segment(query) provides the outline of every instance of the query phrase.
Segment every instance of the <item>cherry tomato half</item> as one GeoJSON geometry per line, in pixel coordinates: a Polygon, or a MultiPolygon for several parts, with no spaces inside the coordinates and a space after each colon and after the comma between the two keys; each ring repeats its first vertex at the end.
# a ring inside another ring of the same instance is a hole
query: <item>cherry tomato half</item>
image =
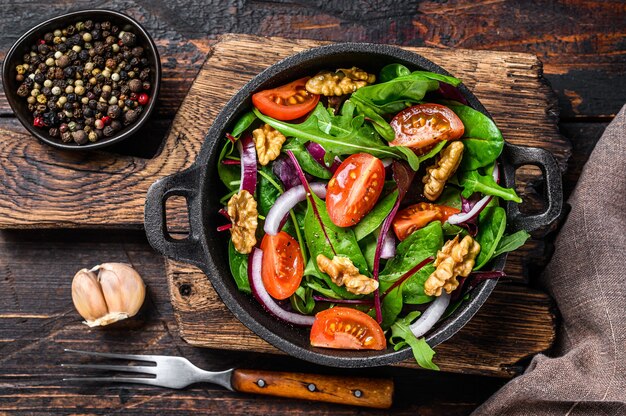
{"type": "Polygon", "coordinates": [[[310,93],[305,89],[305,85],[309,77],[305,77],[297,80],[290,83],[273,89],[265,90],[253,94],[252,99],[253,105],[262,113],[270,117],[280,120],[287,121],[296,119],[302,117],[315,108],[320,98],[319,95],[310,93]]]}
{"type": "Polygon", "coordinates": [[[416,230],[424,227],[433,221],[438,220],[444,223],[451,215],[461,212],[458,209],[443,205],[439,205],[423,202],[408,207],[398,212],[392,223],[394,231],[399,240],[403,240],[416,230]]]}
{"type": "Polygon", "coordinates": [[[304,265],[302,254],[298,242],[286,232],[282,231],[274,236],[267,234],[263,237],[261,244],[261,250],[263,251],[262,268],[262,280],[265,288],[272,297],[279,300],[286,299],[294,293],[300,285],[303,275],[304,265]]]}
{"type": "Polygon", "coordinates": [[[343,307],[335,307],[320,312],[316,315],[314,323],[311,329],[310,340],[312,346],[340,349],[347,349],[360,350],[364,349],[381,350],[386,349],[386,340],[383,331],[377,322],[371,317],[363,312],[351,308],[343,307]]]}
{"type": "Polygon", "coordinates": [[[408,108],[397,114],[390,123],[395,132],[395,139],[389,144],[392,146],[406,146],[415,149],[420,149],[429,146],[431,146],[440,141],[445,140],[449,141],[458,139],[462,137],[465,129],[463,123],[455,113],[447,107],[437,104],[419,104],[408,108]]]}
{"type": "Polygon", "coordinates": [[[384,165],[378,158],[366,153],[360,153],[349,156],[338,168],[328,184],[326,201],[328,214],[332,222],[336,225],[342,227],[352,226],[358,223],[375,205],[382,191],[385,177],[384,165]]]}

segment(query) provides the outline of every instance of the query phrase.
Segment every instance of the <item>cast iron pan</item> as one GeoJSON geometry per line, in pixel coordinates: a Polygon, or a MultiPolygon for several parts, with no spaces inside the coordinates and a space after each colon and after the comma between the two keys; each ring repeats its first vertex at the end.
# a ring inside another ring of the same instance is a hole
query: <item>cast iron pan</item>
{"type": "MultiPolygon", "coordinates": [[[[343,43],[311,49],[292,56],[270,67],[251,80],[230,100],[214,121],[195,163],[187,170],[164,178],[154,183],[148,191],[145,208],[145,226],[148,239],[154,248],[168,257],[196,265],[204,271],[224,303],[239,320],[264,340],[292,356],[319,364],[337,367],[367,367],[391,364],[412,357],[410,349],[395,351],[391,347],[383,351],[346,351],[310,347],[308,329],[296,328],[276,320],[266,312],[255,299],[238,291],[229,269],[227,249],[227,237],[215,230],[224,221],[218,214],[220,196],[226,192],[217,175],[217,158],[225,136],[239,116],[251,108],[251,95],[257,91],[278,86],[306,75],[316,74],[317,70],[356,66],[377,74],[383,66],[390,63],[401,63],[413,70],[419,69],[449,75],[445,70],[420,55],[387,45],[343,43]],[[189,214],[190,234],[186,240],[174,240],[167,234],[164,211],[166,200],[173,196],[183,196],[186,200],[189,214]]],[[[536,165],[542,170],[546,183],[547,209],[541,214],[530,216],[522,215],[515,204],[507,204],[508,232],[524,229],[531,231],[551,223],[560,215],[562,203],[562,193],[560,171],[552,155],[544,149],[506,145],[500,158],[505,186],[514,186],[515,169],[522,165],[536,165]]],[[[487,280],[477,286],[469,299],[449,317],[438,324],[427,338],[429,345],[435,346],[451,337],[465,325],[483,304],[497,283],[497,280],[487,280]]],[[[488,116],[487,111],[467,88],[461,84],[460,89],[472,107],[488,116]]],[[[503,270],[507,255],[502,254],[491,263],[492,270],[503,270]]]]}

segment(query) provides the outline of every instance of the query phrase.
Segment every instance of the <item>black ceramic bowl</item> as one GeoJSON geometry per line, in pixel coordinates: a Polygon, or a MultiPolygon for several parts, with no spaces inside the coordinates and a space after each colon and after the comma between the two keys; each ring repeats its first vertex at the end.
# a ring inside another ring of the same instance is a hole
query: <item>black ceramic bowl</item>
{"type": "MultiPolygon", "coordinates": [[[[317,70],[356,66],[376,74],[383,66],[390,63],[401,63],[414,70],[420,69],[448,75],[446,71],[423,57],[399,48],[382,45],[344,43],[315,48],[292,56],[270,67],[255,77],[232,98],[214,121],[196,161],[188,170],[162,179],[153,184],[148,193],[145,208],[145,225],[148,238],[153,247],[169,257],[194,264],[203,270],[226,305],[239,320],[266,341],[293,356],[320,364],[338,367],[368,367],[395,363],[413,356],[409,348],[395,351],[390,347],[383,351],[358,351],[323,349],[309,346],[309,329],[296,328],[275,319],[267,313],[255,299],[238,291],[229,269],[226,237],[215,230],[224,221],[218,214],[220,196],[224,194],[217,172],[218,155],[225,134],[231,130],[234,122],[251,107],[251,94],[257,91],[277,86],[306,75],[316,74],[317,70]],[[190,236],[185,240],[175,240],[167,235],[164,213],[165,200],[174,195],[186,197],[189,214],[190,236]]],[[[507,144],[499,161],[502,167],[505,186],[513,186],[516,167],[526,164],[538,165],[542,170],[546,181],[547,208],[544,213],[529,217],[523,216],[514,204],[507,204],[509,232],[524,228],[530,231],[554,221],[560,213],[562,200],[560,173],[553,157],[543,149],[520,147],[507,144]]],[[[427,336],[428,344],[434,346],[448,339],[463,327],[479,309],[497,284],[497,280],[487,280],[477,286],[471,293],[471,298],[457,309],[451,316],[440,322],[427,336]]],[[[465,86],[459,87],[471,106],[487,115],[487,111],[465,86]]],[[[501,255],[491,263],[492,270],[503,270],[507,255],[501,255]]]]}
{"type": "Polygon", "coordinates": [[[2,77],[4,91],[10,105],[19,121],[35,136],[45,143],[58,148],[69,150],[84,150],[101,148],[121,141],[129,137],[141,128],[148,118],[155,105],[160,86],[161,70],[159,55],[155,44],[144,28],[135,20],[121,13],[108,10],[83,10],[70,13],[50,19],[34,27],[18,39],[8,52],[3,64],[2,77]],[[137,38],[137,45],[143,47],[151,68],[151,80],[150,101],[136,122],[124,128],[111,137],[102,139],[94,143],[79,145],[75,143],[64,143],[59,139],[48,136],[48,130],[34,127],[32,113],[28,110],[26,100],[15,93],[20,84],[15,78],[17,65],[21,64],[23,55],[30,52],[30,48],[46,33],[57,29],[61,29],[71,24],[91,19],[95,22],[109,21],[123,30],[133,32],[137,38]]]}

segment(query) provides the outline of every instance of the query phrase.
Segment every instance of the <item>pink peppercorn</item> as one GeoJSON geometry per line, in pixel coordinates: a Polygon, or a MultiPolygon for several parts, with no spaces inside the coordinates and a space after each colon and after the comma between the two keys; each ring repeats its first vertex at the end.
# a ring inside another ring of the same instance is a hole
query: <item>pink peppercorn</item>
{"type": "Polygon", "coordinates": [[[149,101],[149,97],[147,94],[143,93],[138,96],[138,103],[141,105],[146,105],[149,101]]]}

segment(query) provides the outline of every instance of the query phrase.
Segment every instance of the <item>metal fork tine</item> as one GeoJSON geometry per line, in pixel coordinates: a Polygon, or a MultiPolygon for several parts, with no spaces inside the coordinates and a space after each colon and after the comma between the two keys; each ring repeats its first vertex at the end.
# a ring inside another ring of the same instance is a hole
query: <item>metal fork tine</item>
{"type": "Polygon", "coordinates": [[[74,378],[64,378],[63,381],[70,382],[107,382],[130,383],[143,384],[160,386],[156,379],[150,378],[141,378],[119,377],[76,377],[74,378]]]}
{"type": "Polygon", "coordinates": [[[141,355],[123,354],[109,353],[95,352],[79,350],[68,349],[64,349],[65,352],[70,352],[101,357],[108,358],[119,359],[140,361],[149,362],[157,362],[165,356],[151,355],[141,355]]]}
{"type": "Polygon", "coordinates": [[[71,368],[88,369],[110,371],[115,371],[136,373],[157,374],[157,366],[140,366],[118,365],[111,365],[89,364],[61,364],[62,367],[71,368]]]}

